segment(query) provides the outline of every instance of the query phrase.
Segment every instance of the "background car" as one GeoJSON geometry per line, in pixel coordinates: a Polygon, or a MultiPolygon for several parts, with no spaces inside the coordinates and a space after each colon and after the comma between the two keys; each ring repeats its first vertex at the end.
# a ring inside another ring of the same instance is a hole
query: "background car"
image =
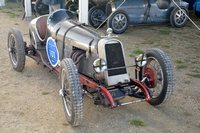
{"type": "Polygon", "coordinates": [[[180,8],[176,6],[176,4],[171,0],[149,0],[145,1],[137,0],[126,0],[125,2],[121,0],[114,0],[116,1],[107,2],[105,10],[102,10],[105,8],[101,6],[95,6],[90,9],[88,14],[89,20],[90,25],[94,27],[94,28],[101,27],[105,24],[106,20],[107,22],[107,26],[113,29],[113,32],[117,34],[121,34],[121,33],[125,32],[129,25],[148,24],[154,24],[159,23],[170,22],[172,26],[177,27],[179,28],[184,26],[187,22],[188,18],[187,19],[186,14],[188,15],[189,14],[188,10],[189,4],[186,2],[175,0],[177,4],[180,8]],[[108,20],[107,19],[110,14],[110,16],[108,20]]]}
{"type": "Polygon", "coordinates": [[[195,17],[200,18],[200,0],[196,0],[194,4],[193,5],[193,13],[195,17]]]}

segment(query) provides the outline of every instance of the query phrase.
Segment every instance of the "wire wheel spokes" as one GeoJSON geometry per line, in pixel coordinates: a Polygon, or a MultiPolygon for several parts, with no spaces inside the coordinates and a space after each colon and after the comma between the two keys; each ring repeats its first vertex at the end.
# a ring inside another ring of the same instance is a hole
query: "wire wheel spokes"
{"type": "Polygon", "coordinates": [[[174,17],[176,23],[181,25],[181,24],[185,23],[185,21],[187,18],[185,14],[187,13],[183,10],[178,10],[175,15],[175,19],[174,17]]]}
{"type": "Polygon", "coordinates": [[[98,9],[97,9],[92,13],[91,18],[91,19],[94,24],[95,25],[99,25],[100,21],[99,23],[99,18],[100,20],[104,13],[102,10],[98,9]]]}
{"type": "Polygon", "coordinates": [[[67,77],[65,69],[63,69],[62,72],[61,83],[63,92],[63,96],[62,99],[63,97],[64,107],[68,115],[71,116],[72,112],[72,103],[71,99],[72,101],[70,89],[69,87],[70,87],[67,77]]]}
{"type": "Polygon", "coordinates": [[[164,82],[163,78],[164,78],[162,69],[158,61],[154,58],[149,58],[147,62],[148,62],[147,65],[147,67],[153,68],[154,71],[156,76],[156,85],[153,89],[152,87],[152,91],[153,93],[152,98],[158,97],[161,93],[163,89],[164,82]]]}

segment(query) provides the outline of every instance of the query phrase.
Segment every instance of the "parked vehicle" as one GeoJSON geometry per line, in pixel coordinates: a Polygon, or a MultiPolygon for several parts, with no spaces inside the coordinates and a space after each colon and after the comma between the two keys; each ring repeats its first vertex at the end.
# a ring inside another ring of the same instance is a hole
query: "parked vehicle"
{"type": "Polygon", "coordinates": [[[89,20],[90,25],[96,28],[105,24],[106,19],[107,21],[107,27],[108,27],[112,28],[114,33],[119,34],[125,32],[129,25],[150,24],[154,24],[161,23],[170,22],[172,26],[177,27],[179,28],[184,26],[187,23],[188,19],[186,16],[186,13],[188,16],[188,8],[189,4],[180,0],[175,0],[176,3],[180,6],[182,10],[181,10],[176,6],[172,0],[143,0],[145,1],[139,0],[114,0],[116,1],[111,1],[106,4],[106,8],[104,11],[102,6],[96,6],[92,8],[91,8],[88,14],[89,20]],[[108,18],[109,14],[111,16],[108,18]]]}
{"type": "Polygon", "coordinates": [[[200,0],[196,0],[194,4],[193,5],[193,14],[198,18],[200,18],[200,0]]]}
{"type": "Polygon", "coordinates": [[[13,68],[17,71],[22,71],[25,66],[26,56],[31,58],[39,64],[48,68],[56,73],[60,80],[60,90],[59,92],[62,98],[66,118],[72,126],[76,126],[80,125],[83,117],[83,97],[88,96],[93,99],[95,104],[111,108],[145,101],[154,106],[160,105],[168,101],[173,92],[174,78],[173,69],[170,61],[166,54],[161,50],[156,48],[147,50],[144,54],[140,54],[133,59],[133,65],[127,66],[122,42],[112,36],[112,29],[108,28],[107,35],[102,35],[84,26],[83,24],[76,21],[76,17],[77,15],[63,9],[60,9],[49,15],[40,16],[32,20],[29,26],[30,44],[28,44],[24,41],[21,33],[18,29],[14,28],[11,29],[8,34],[8,48],[10,60],[13,68]],[[122,102],[121,100],[127,97],[132,97],[133,99],[128,102],[122,102]],[[135,78],[128,77],[130,73],[135,73],[135,78]],[[129,72],[127,68],[131,67],[135,68],[134,71],[129,72]]]}

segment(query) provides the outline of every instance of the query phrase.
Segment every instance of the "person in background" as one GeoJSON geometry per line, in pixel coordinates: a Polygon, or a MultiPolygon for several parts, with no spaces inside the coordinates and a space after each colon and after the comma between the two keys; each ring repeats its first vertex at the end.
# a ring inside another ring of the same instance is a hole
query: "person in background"
{"type": "Polygon", "coordinates": [[[61,9],[63,9],[64,5],[64,0],[42,0],[43,3],[49,6],[49,14],[50,14],[56,10],[61,9]]]}
{"type": "Polygon", "coordinates": [[[5,5],[5,1],[4,0],[0,0],[0,6],[1,8],[0,9],[4,7],[5,5]]]}

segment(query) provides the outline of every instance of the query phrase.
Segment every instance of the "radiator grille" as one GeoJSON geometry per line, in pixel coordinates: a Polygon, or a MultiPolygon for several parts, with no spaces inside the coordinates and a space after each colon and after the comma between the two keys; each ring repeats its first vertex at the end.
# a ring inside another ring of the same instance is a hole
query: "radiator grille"
{"type": "MultiPolygon", "coordinates": [[[[120,43],[114,43],[112,44],[107,44],[105,45],[105,49],[107,64],[108,69],[112,68],[123,67],[125,66],[125,63],[123,55],[122,48],[120,43]]],[[[116,75],[123,74],[127,73],[126,68],[119,68],[121,69],[108,70],[108,76],[112,76],[116,75]]]]}

